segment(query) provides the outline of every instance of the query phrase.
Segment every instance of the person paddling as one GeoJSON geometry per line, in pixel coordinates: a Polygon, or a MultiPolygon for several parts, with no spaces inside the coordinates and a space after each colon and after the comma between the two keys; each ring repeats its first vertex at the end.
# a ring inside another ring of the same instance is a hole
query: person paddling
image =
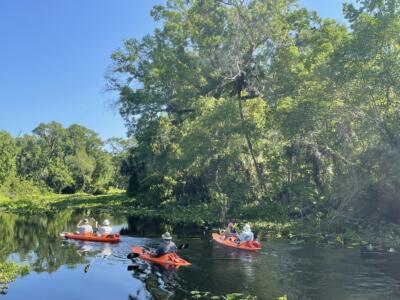
{"type": "Polygon", "coordinates": [[[172,237],[169,232],[164,232],[166,233],[162,234],[162,240],[163,240],[155,251],[156,252],[152,253],[152,256],[157,257],[170,253],[175,253],[177,252],[177,248],[174,242],[172,242],[172,237]]]}
{"type": "Polygon", "coordinates": [[[85,219],[81,220],[77,225],[78,230],[77,231],[78,234],[84,234],[93,233],[93,229],[91,225],[90,226],[89,221],[86,217],[85,219]]]}
{"type": "Polygon", "coordinates": [[[238,238],[236,242],[238,243],[242,243],[255,240],[254,239],[254,235],[251,229],[250,225],[246,224],[245,224],[241,233],[238,238]]]}
{"type": "Polygon", "coordinates": [[[238,235],[235,229],[234,228],[233,223],[229,223],[226,229],[220,234],[225,237],[225,239],[232,237],[238,237],[238,235]]]}
{"type": "Polygon", "coordinates": [[[112,228],[108,219],[105,219],[100,227],[97,221],[96,222],[97,235],[101,235],[99,236],[106,235],[110,235],[112,232],[112,228]]]}

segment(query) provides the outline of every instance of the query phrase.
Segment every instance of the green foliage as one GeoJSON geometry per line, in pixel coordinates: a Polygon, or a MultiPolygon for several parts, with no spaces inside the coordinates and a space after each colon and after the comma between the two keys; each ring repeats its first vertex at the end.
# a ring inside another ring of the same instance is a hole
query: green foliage
{"type": "Polygon", "coordinates": [[[15,158],[17,154],[17,150],[14,139],[5,131],[0,131],[0,185],[4,183],[9,177],[14,175],[16,167],[15,162],[15,158]]]}
{"type": "Polygon", "coordinates": [[[29,273],[30,269],[31,268],[27,265],[18,265],[14,262],[0,262],[0,294],[6,294],[7,284],[13,281],[19,276],[23,276],[29,273]]]}
{"type": "Polygon", "coordinates": [[[14,199],[18,197],[29,198],[29,192],[26,196],[18,191],[28,191],[30,186],[33,198],[37,198],[38,187],[43,191],[50,189],[56,193],[70,193],[83,192],[95,194],[106,193],[110,187],[126,187],[126,184],[117,185],[119,179],[127,181],[126,176],[129,170],[122,170],[122,165],[127,156],[130,145],[127,141],[118,141],[126,148],[110,151],[105,148],[104,144],[95,132],[76,124],[63,128],[61,124],[54,122],[46,124],[41,124],[33,130],[33,134],[20,137],[13,139],[7,132],[0,132],[0,149],[1,153],[0,164],[0,188],[4,197],[14,199]],[[16,187],[19,183],[22,187],[16,187]]]}
{"type": "Polygon", "coordinates": [[[17,177],[10,177],[4,184],[0,186],[0,198],[7,201],[14,200],[23,200],[38,199],[45,195],[50,194],[50,190],[44,186],[39,186],[32,182],[32,181],[21,179],[17,177]]]}
{"type": "Polygon", "coordinates": [[[141,204],[148,207],[158,207],[162,203],[167,200],[171,198],[172,194],[172,190],[174,185],[173,179],[171,178],[156,174],[152,174],[143,179],[140,184],[140,188],[138,192],[138,196],[139,196],[141,200],[141,204]]]}
{"type": "Polygon", "coordinates": [[[226,300],[255,300],[258,298],[255,296],[251,296],[247,295],[247,296],[241,293],[231,293],[223,296],[219,296],[213,295],[209,292],[193,291],[190,292],[192,300],[193,299],[211,299],[211,300],[215,299],[226,300]]]}
{"type": "MultiPolygon", "coordinates": [[[[400,129],[400,51],[398,39],[400,13],[398,0],[362,1],[356,6],[347,3],[343,8],[352,30],[332,20],[326,20],[295,5],[296,1],[285,0],[217,1],[188,1],[170,0],[163,6],[155,6],[151,15],[163,26],[141,40],[128,40],[113,55],[113,63],[108,79],[109,86],[119,92],[118,105],[136,142],[123,160],[130,176],[128,192],[149,207],[166,202],[189,206],[198,203],[207,203],[210,210],[222,219],[240,216],[248,218],[305,219],[318,229],[329,223],[334,228],[334,220],[344,217],[354,220],[370,217],[398,222],[399,213],[400,129]]],[[[340,227],[334,229],[337,244],[346,243],[340,227]]]]}

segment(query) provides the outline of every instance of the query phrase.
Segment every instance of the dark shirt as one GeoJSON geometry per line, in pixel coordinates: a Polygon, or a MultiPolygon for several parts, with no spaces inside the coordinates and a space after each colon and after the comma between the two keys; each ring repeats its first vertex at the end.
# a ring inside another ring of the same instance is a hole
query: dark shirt
{"type": "Polygon", "coordinates": [[[156,251],[156,256],[161,256],[168,253],[173,253],[177,252],[177,248],[175,244],[171,240],[171,242],[167,244],[168,243],[163,242],[160,244],[156,251]]]}

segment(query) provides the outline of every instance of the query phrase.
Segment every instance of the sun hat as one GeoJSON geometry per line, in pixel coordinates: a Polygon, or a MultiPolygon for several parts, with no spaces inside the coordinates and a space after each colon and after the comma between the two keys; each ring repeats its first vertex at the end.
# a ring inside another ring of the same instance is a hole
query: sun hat
{"type": "Polygon", "coordinates": [[[109,220],[107,219],[106,218],[103,222],[104,227],[105,226],[109,226],[110,224],[109,220]]]}
{"type": "Polygon", "coordinates": [[[245,224],[243,228],[244,231],[251,231],[251,228],[249,224],[245,224]]]}
{"type": "Polygon", "coordinates": [[[85,218],[84,220],[83,218],[83,223],[86,224],[90,223],[89,222],[87,218],[85,218]]]}
{"type": "Polygon", "coordinates": [[[229,228],[233,227],[233,223],[230,222],[228,225],[228,229],[229,228]]]}
{"type": "Polygon", "coordinates": [[[172,240],[172,237],[169,232],[164,232],[166,233],[162,234],[162,239],[165,240],[172,240]]]}

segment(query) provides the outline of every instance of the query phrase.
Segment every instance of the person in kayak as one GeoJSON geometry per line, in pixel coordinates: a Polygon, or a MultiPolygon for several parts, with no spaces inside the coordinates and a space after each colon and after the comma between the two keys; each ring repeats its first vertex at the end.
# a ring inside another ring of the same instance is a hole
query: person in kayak
{"type": "Polygon", "coordinates": [[[77,225],[78,230],[77,231],[78,234],[82,234],[93,233],[93,229],[91,225],[90,226],[89,221],[86,217],[85,219],[81,220],[77,225]]]}
{"type": "Polygon", "coordinates": [[[226,229],[224,230],[226,231],[221,232],[221,235],[225,237],[225,239],[232,237],[238,237],[238,235],[236,231],[233,226],[233,223],[229,223],[226,229]]]}
{"type": "Polygon", "coordinates": [[[112,228],[108,219],[105,219],[100,227],[97,221],[96,222],[97,235],[103,236],[101,235],[108,235],[112,233],[112,228]]]}
{"type": "Polygon", "coordinates": [[[252,231],[251,230],[250,225],[246,224],[245,224],[241,233],[236,241],[238,243],[242,243],[255,240],[254,239],[254,235],[252,231]]]}
{"type": "Polygon", "coordinates": [[[152,253],[152,256],[157,257],[170,253],[175,253],[177,252],[177,248],[174,242],[172,242],[172,237],[169,232],[164,232],[166,233],[162,234],[162,240],[163,240],[155,251],[156,252],[152,253]]]}

